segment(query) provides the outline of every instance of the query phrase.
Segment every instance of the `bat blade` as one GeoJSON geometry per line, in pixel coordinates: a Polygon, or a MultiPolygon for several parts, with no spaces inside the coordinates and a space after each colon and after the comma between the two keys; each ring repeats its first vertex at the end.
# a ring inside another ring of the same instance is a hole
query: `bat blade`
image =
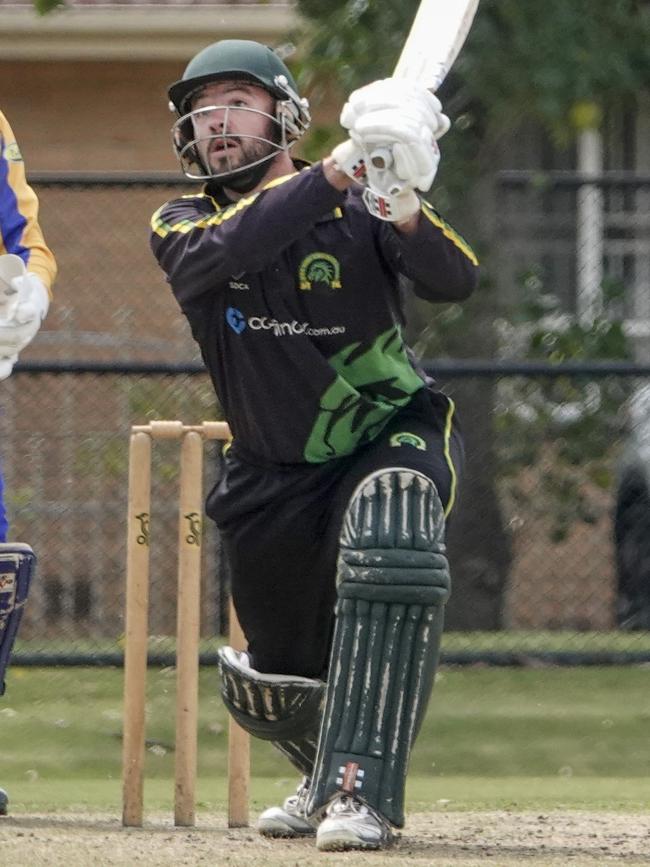
{"type": "MultiPolygon", "coordinates": [[[[434,92],[440,87],[457,57],[468,35],[480,0],[422,0],[419,7],[393,73],[393,77],[415,80],[434,92]]],[[[377,169],[387,169],[392,163],[392,152],[390,147],[378,147],[373,150],[370,160],[377,169]]],[[[395,195],[400,192],[402,185],[396,184],[390,192],[395,195]]]]}
{"type": "Polygon", "coordinates": [[[469,32],[480,0],[422,0],[393,73],[394,77],[415,79],[434,92],[440,87],[459,53],[469,32]]]}

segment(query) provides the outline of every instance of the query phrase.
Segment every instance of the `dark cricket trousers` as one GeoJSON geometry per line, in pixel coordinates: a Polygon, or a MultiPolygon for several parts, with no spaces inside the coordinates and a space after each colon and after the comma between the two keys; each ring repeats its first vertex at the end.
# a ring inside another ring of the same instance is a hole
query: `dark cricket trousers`
{"type": "Polygon", "coordinates": [[[357,485],[369,474],[384,468],[401,467],[420,471],[434,482],[446,510],[453,496],[462,465],[462,441],[452,402],[443,394],[424,387],[405,408],[399,411],[374,441],[346,457],[319,464],[259,466],[239,456],[236,441],[226,454],[221,478],[207,499],[207,513],[219,526],[230,573],[233,598],[238,616],[248,642],[252,665],[257,671],[298,675],[318,678],[326,675],[334,617],[336,574],[340,528],[347,505],[357,485]]]}

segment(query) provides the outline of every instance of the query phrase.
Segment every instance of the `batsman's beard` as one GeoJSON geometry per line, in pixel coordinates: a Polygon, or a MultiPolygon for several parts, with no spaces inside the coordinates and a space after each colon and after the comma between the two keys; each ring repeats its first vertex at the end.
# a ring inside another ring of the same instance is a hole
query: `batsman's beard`
{"type": "Polygon", "coordinates": [[[242,192],[250,190],[264,177],[269,161],[285,150],[284,139],[281,122],[265,112],[249,109],[229,108],[220,131],[211,130],[207,135],[200,135],[198,130],[193,129],[192,115],[199,112],[214,111],[220,107],[216,106],[208,109],[199,109],[179,119],[174,126],[173,133],[177,154],[184,172],[188,177],[217,181],[219,186],[242,192]],[[237,111],[246,112],[249,120],[252,115],[263,116],[265,121],[259,132],[246,132],[233,129],[233,125],[242,127],[242,123],[230,124],[230,115],[237,111]]]}

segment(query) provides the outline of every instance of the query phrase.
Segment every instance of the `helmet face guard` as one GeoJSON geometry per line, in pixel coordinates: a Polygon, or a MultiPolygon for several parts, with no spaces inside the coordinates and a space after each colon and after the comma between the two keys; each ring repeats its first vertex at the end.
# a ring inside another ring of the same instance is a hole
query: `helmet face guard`
{"type": "Polygon", "coordinates": [[[286,88],[286,98],[276,100],[275,116],[261,110],[242,106],[210,105],[191,110],[192,98],[198,96],[207,82],[202,84],[183,101],[190,109],[176,121],[172,128],[173,147],[184,174],[191,179],[204,180],[216,179],[223,182],[264,164],[273,159],[277,154],[290,148],[307,130],[310,120],[307,102],[299,98],[285,80],[276,84],[286,88]],[[262,117],[268,121],[268,135],[257,135],[237,132],[231,129],[231,121],[241,112],[262,117]],[[196,134],[196,121],[214,111],[221,111],[223,115],[220,133],[196,134]],[[214,142],[224,143],[223,156],[226,166],[215,170],[204,156],[214,142]],[[228,141],[238,141],[249,160],[238,165],[233,163],[229,154],[228,141]]]}
{"type": "Polygon", "coordinates": [[[300,97],[291,74],[278,55],[270,48],[257,42],[245,40],[223,40],[205,48],[190,61],[182,78],[169,88],[170,106],[179,116],[172,129],[173,147],[184,173],[191,178],[206,180],[216,178],[223,183],[232,177],[242,179],[247,171],[251,169],[262,178],[263,172],[260,167],[293,144],[309,128],[310,118],[308,101],[300,97]],[[206,85],[223,80],[245,81],[263,88],[275,98],[275,116],[251,108],[216,106],[201,107],[198,112],[192,109],[192,103],[206,85]],[[227,139],[235,140],[253,156],[247,164],[233,165],[215,172],[202,156],[213,137],[227,144],[227,139]],[[251,111],[269,118],[268,135],[241,135],[234,130],[228,135],[228,121],[236,111],[251,111]],[[224,112],[223,130],[217,135],[197,137],[195,121],[199,113],[217,110],[224,112]]]}

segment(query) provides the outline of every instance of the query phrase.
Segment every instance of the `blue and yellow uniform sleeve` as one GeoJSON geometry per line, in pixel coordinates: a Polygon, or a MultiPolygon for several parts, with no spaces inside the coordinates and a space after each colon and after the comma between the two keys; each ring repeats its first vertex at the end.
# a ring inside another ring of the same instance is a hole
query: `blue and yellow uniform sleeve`
{"type": "Polygon", "coordinates": [[[12,253],[21,257],[27,269],[37,275],[50,291],[56,276],[57,268],[53,254],[46,244],[38,220],[38,198],[26,180],[24,163],[13,132],[5,116],[0,111],[0,254],[12,253]]]}

